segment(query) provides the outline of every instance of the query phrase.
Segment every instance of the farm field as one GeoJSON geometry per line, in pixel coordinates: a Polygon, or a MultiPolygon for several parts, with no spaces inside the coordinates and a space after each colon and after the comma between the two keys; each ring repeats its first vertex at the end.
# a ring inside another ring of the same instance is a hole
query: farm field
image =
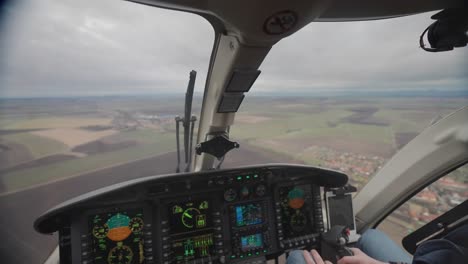
{"type": "MultiPolygon", "coordinates": [[[[161,118],[146,108],[145,99],[141,99],[141,108],[131,108],[133,99],[114,98],[105,100],[97,99],[64,99],[44,99],[34,100],[22,99],[2,100],[0,107],[1,116],[3,121],[0,125],[0,194],[20,190],[59,179],[76,176],[96,170],[158,155],[175,150],[175,137],[172,127],[168,126],[167,132],[165,122],[173,123],[173,116],[161,118]],[[133,117],[138,113],[139,117],[133,117]]],[[[156,106],[155,110],[160,105],[157,99],[152,101],[156,106]]],[[[161,115],[167,115],[163,110],[161,115]]]]}
{"type": "Polygon", "coordinates": [[[308,164],[340,170],[351,176],[351,182],[360,188],[383,166],[388,159],[434,121],[468,104],[468,100],[464,98],[389,98],[385,97],[369,98],[286,98],[264,97],[262,98],[247,98],[236,117],[235,124],[231,130],[231,137],[241,139],[252,145],[277,153],[281,153],[308,164]]]}
{"type": "MultiPolygon", "coordinates": [[[[0,193],[12,192],[68,177],[74,177],[97,170],[175,151],[175,128],[174,117],[183,112],[183,97],[170,96],[166,98],[133,97],[48,98],[35,100],[25,99],[3,99],[0,105],[1,120],[0,125],[0,193]]],[[[265,97],[247,97],[238,114],[230,133],[231,138],[242,143],[239,152],[245,147],[251,146],[266,153],[282,156],[286,160],[341,170],[351,176],[352,183],[360,187],[397,151],[439,116],[443,116],[467,104],[467,98],[393,98],[381,97],[371,98],[265,97]]],[[[195,99],[194,112],[199,113],[201,97],[195,99]]],[[[250,163],[258,163],[253,156],[250,163]]],[[[175,167],[175,163],[167,166],[175,167]]]]}

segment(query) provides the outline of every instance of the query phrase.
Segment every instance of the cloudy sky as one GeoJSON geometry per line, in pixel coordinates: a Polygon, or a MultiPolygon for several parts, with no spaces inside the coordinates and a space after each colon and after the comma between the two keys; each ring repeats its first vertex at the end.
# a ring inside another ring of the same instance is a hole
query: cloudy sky
{"type": "MultiPolygon", "coordinates": [[[[124,94],[181,93],[185,91],[189,70],[194,69],[199,72],[195,90],[202,93],[214,36],[212,28],[204,19],[195,15],[159,9],[128,2],[115,0],[40,0],[18,0],[13,4],[3,6],[0,22],[0,97],[13,96],[48,96],[124,94]]],[[[313,23],[275,45],[261,67],[262,73],[253,88],[253,92],[279,91],[286,89],[294,91],[349,90],[439,89],[468,90],[468,48],[442,53],[424,53],[418,46],[419,35],[431,23],[430,16],[434,13],[426,13],[415,16],[380,21],[336,23],[313,23]]]]}

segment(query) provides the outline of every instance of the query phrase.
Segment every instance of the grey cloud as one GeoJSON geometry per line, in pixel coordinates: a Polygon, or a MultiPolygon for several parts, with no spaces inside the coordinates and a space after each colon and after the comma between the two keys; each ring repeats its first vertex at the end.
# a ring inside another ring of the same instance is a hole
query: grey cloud
{"type": "Polygon", "coordinates": [[[49,94],[58,93],[66,94],[73,93],[93,94],[98,88],[100,93],[116,93],[116,87],[127,87],[127,93],[166,92],[170,90],[183,92],[188,78],[188,72],[192,69],[198,70],[199,76],[197,83],[198,90],[202,90],[214,36],[210,25],[203,19],[195,15],[158,9],[123,1],[57,1],[47,0],[39,4],[35,1],[30,1],[21,6],[15,6],[8,18],[7,31],[1,33],[8,38],[2,38],[0,45],[4,59],[0,71],[1,95],[49,94]]]}
{"type": "MultiPolygon", "coordinates": [[[[6,22],[1,33],[0,50],[3,59],[0,66],[0,96],[50,94],[62,95],[71,94],[109,94],[167,92],[183,92],[190,69],[196,69],[199,73],[196,86],[198,92],[203,91],[204,83],[214,36],[211,26],[203,19],[195,15],[154,8],[123,1],[110,0],[90,1],[57,0],[25,1],[8,9],[6,22]]],[[[457,49],[449,53],[431,54],[422,51],[418,46],[419,33],[431,23],[430,13],[382,21],[337,23],[314,23],[275,45],[261,67],[263,72],[252,89],[253,92],[289,89],[300,91],[307,89],[391,89],[438,88],[468,89],[468,49],[457,49]]]]}
{"type": "Polygon", "coordinates": [[[264,74],[256,85],[258,89],[265,90],[272,86],[285,89],[303,89],[307,87],[343,89],[347,87],[353,88],[358,87],[370,89],[391,89],[442,88],[468,89],[468,49],[456,49],[452,52],[440,53],[428,53],[421,50],[418,45],[419,37],[423,29],[433,22],[430,20],[431,12],[419,15],[388,20],[341,23],[313,23],[289,38],[283,40],[276,45],[265,61],[263,66],[264,74]],[[295,83],[297,87],[291,87],[291,83],[295,83]]]}

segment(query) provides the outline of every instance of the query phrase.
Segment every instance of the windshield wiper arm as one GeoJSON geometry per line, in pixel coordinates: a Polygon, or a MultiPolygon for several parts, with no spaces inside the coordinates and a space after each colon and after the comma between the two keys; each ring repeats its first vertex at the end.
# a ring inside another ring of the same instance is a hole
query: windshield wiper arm
{"type": "Polygon", "coordinates": [[[190,77],[185,97],[185,109],[183,118],[176,116],[175,120],[176,122],[176,129],[177,151],[177,164],[176,173],[180,172],[180,156],[179,123],[182,123],[184,130],[184,144],[185,162],[186,166],[184,170],[186,172],[190,171],[192,157],[193,139],[194,126],[197,119],[196,116],[192,116],[192,106],[194,89],[196,77],[197,72],[193,70],[190,73],[190,77]]]}

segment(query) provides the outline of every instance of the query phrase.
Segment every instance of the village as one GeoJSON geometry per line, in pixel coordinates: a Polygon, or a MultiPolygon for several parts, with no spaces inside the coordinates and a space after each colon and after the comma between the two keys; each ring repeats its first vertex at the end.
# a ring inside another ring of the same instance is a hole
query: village
{"type": "MultiPolygon", "coordinates": [[[[458,180],[450,174],[442,178],[425,188],[415,196],[395,211],[392,216],[398,219],[402,226],[416,228],[425,224],[431,221],[464,201],[468,199],[468,187],[466,174],[463,181],[458,180]]],[[[346,152],[341,153],[331,149],[323,147],[315,147],[313,153],[316,159],[316,165],[340,171],[345,173],[350,177],[349,182],[353,186],[357,187],[358,191],[384,166],[387,160],[385,158],[377,156],[371,156],[346,152]]],[[[460,173],[458,170],[453,173],[460,173]]]]}

